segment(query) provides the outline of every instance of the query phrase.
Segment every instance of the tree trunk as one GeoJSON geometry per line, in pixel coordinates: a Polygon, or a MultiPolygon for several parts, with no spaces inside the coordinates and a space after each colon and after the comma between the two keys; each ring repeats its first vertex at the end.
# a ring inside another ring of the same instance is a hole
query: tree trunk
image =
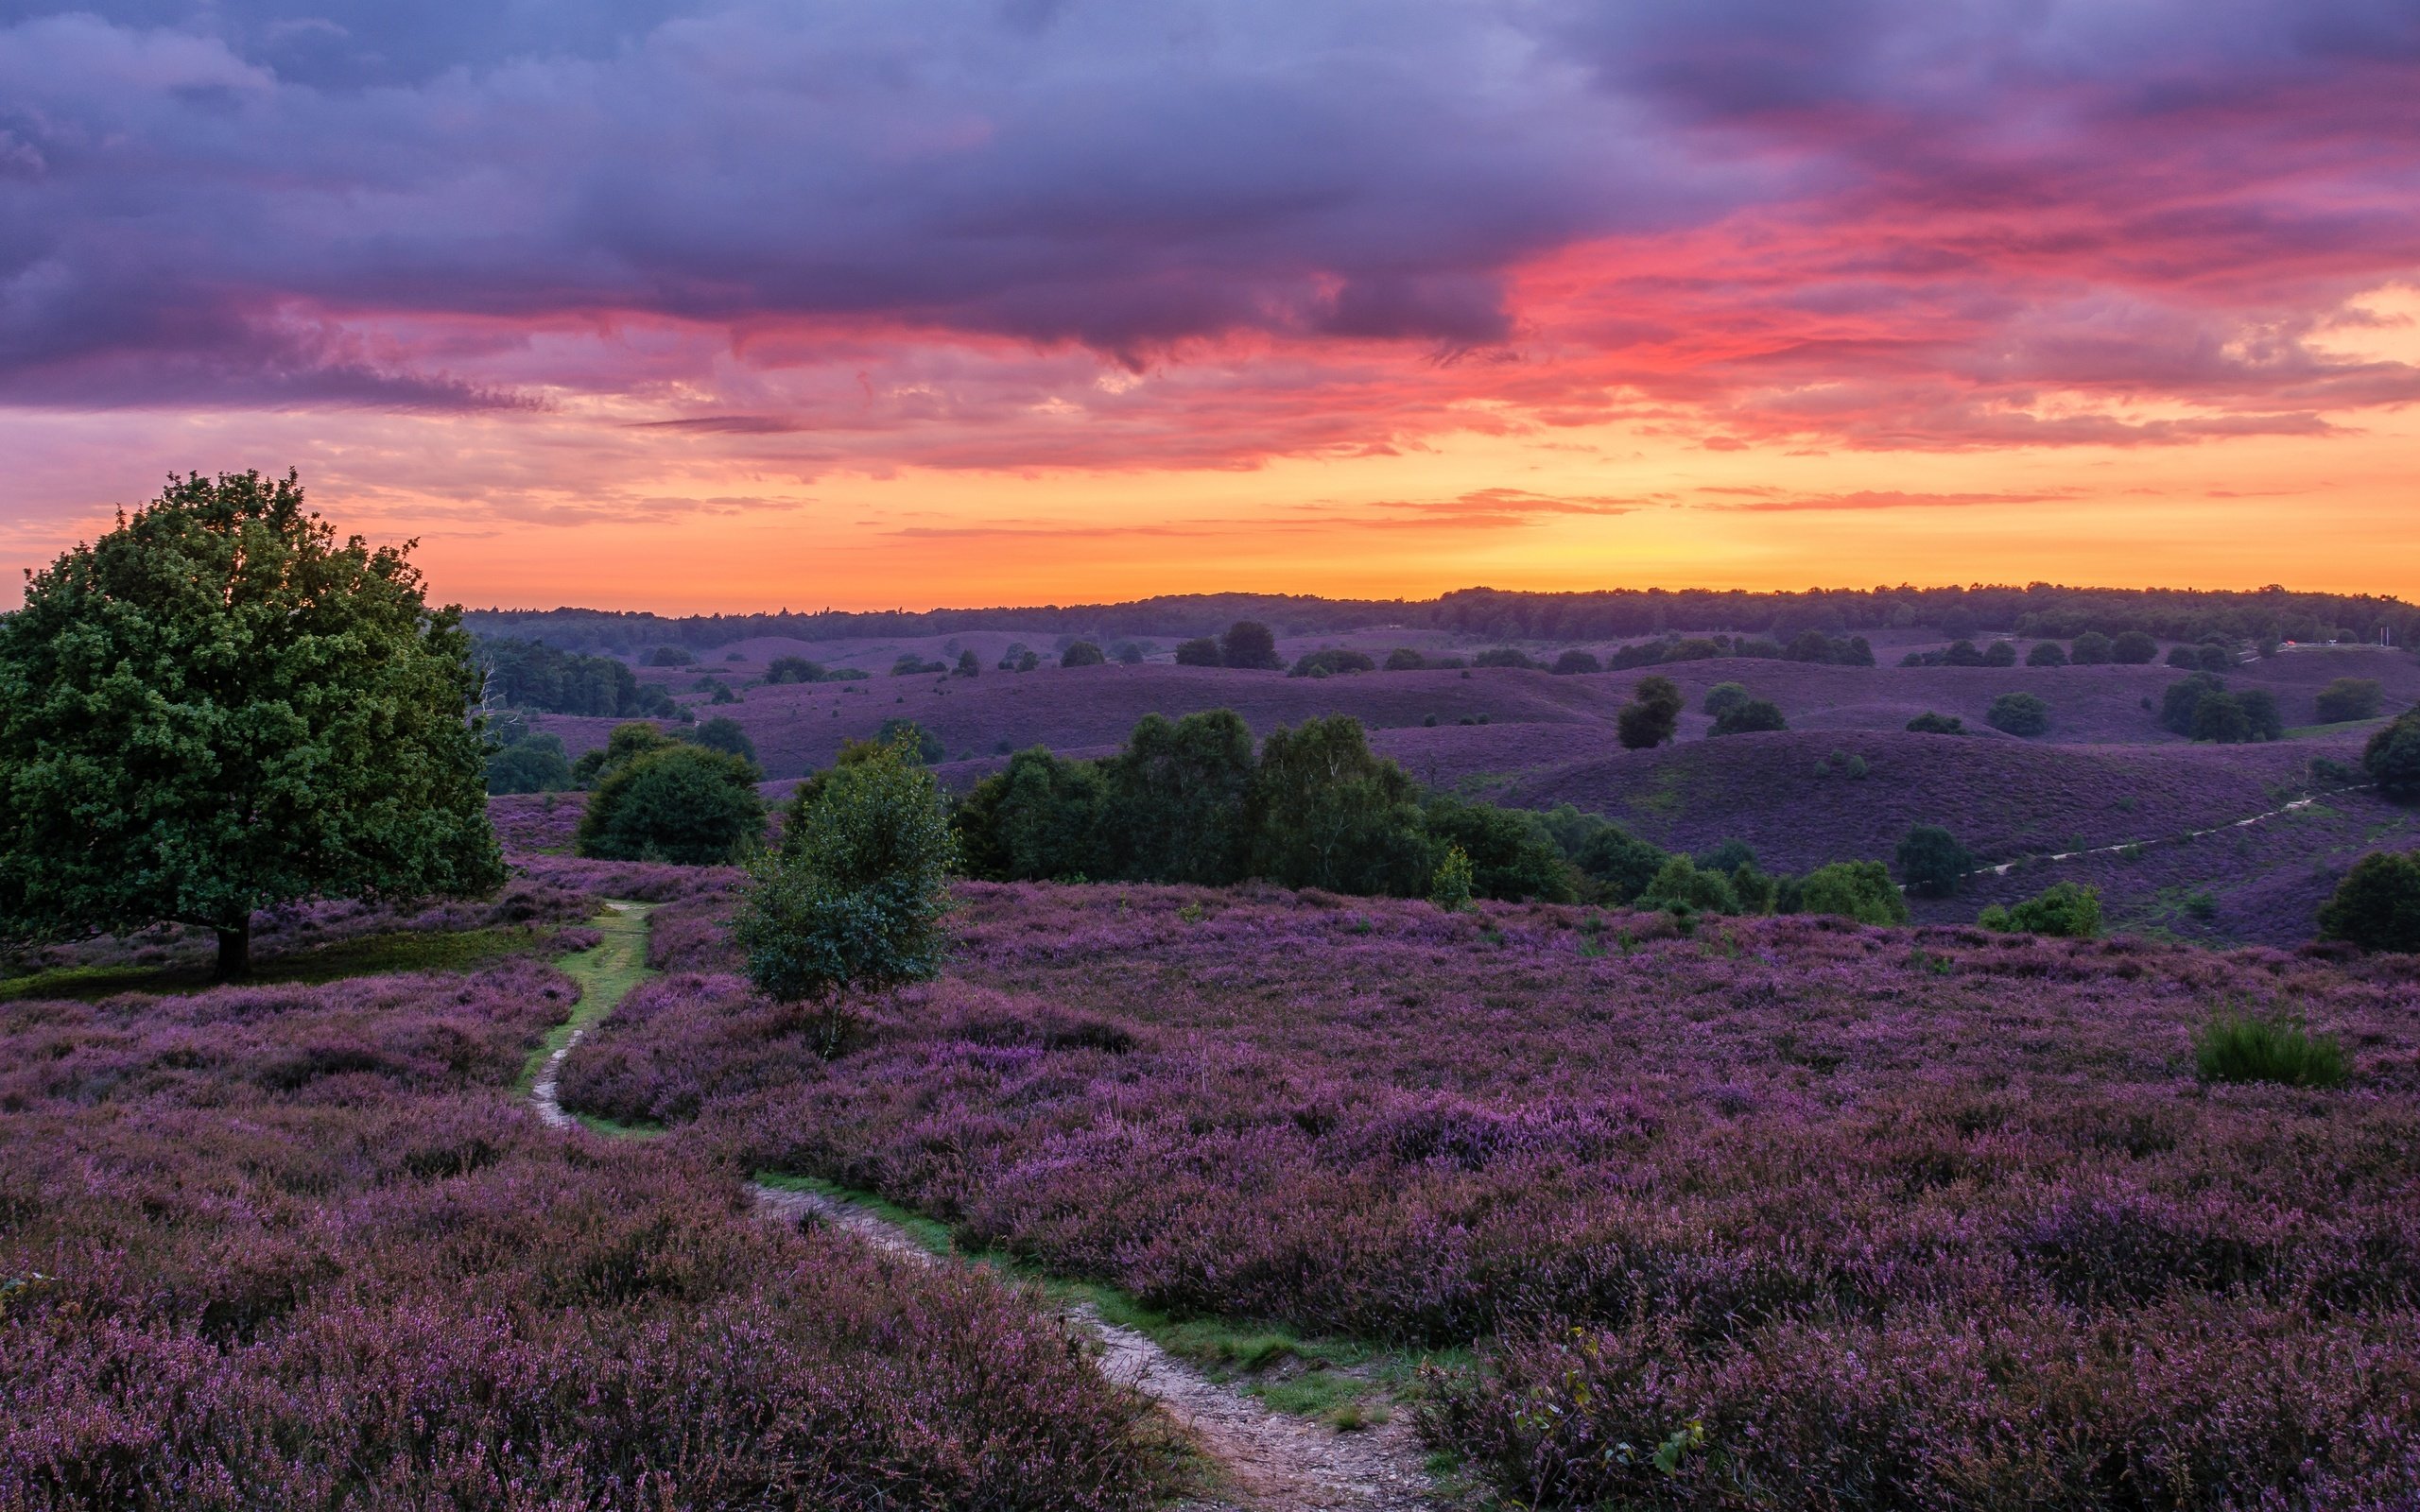
{"type": "Polygon", "coordinates": [[[249,977],[251,972],[250,951],[251,922],[248,915],[241,923],[233,927],[217,927],[216,931],[217,949],[216,980],[222,982],[237,981],[249,977]]]}

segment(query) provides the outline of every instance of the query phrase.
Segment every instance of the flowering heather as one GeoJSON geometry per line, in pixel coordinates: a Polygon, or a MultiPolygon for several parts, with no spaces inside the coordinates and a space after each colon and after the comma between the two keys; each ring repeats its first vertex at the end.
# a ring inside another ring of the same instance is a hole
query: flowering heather
{"type": "Polygon", "coordinates": [[[848,1239],[778,1229],[753,1217],[738,1181],[677,1152],[543,1131],[510,1091],[529,1053],[576,994],[568,978],[527,960],[471,976],[402,976],[301,987],[0,1005],[0,1506],[12,1508],[541,1507],[1123,1508],[1150,1504],[1151,1462],[1140,1400],[1104,1383],[1039,1310],[980,1277],[888,1265],[848,1239]]]}
{"type": "Polygon", "coordinates": [[[953,974],[886,1001],[866,1040],[827,1066],[735,976],[692,972],[638,994],[570,1057],[566,1101],[623,1117],[699,1118],[692,1139],[750,1160],[870,1188],[953,1223],[961,1240],[1119,1284],[1155,1305],[1423,1344],[1488,1341],[1488,1371],[1442,1383],[1426,1426],[1529,1502],[1688,1506],[2391,1506],[2420,1497],[2420,988],[2400,964],[1995,936],[1970,929],[1876,930],[1806,918],[1710,922],[1687,938],[1663,919],[1496,905],[1452,917],[1418,902],[1134,886],[967,885],[953,974]],[[2344,1092],[2200,1084],[2191,1036],[2219,1008],[2297,1015],[2343,1041],[2352,1068],[2344,1092]]]}

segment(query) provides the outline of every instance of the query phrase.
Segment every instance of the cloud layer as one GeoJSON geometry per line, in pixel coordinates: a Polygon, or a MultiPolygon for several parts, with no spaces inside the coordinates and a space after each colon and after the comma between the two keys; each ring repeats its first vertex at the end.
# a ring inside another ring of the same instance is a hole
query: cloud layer
{"type": "Polygon", "coordinates": [[[1215,467],[1412,444],[1439,433],[1630,423],[1717,449],[1774,443],[1881,450],[2183,444],[2255,434],[2324,438],[2420,396],[2420,369],[2360,352],[2357,296],[2420,275],[2420,6],[2409,0],[1863,0],[1816,8],[1781,0],[1251,0],[1136,6],[1096,0],[835,0],[822,4],[126,0],[66,9],[0,2],[0,405],[58,409],[566,411],[738,445],[800,467],[1215,467]]]}

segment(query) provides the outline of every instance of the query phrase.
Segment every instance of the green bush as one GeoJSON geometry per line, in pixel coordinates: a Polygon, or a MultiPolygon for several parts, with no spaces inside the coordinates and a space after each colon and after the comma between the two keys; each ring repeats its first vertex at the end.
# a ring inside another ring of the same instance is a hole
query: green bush
{"type": "Polygon", "coordinates": [[[1985,908],[1978,921],[1982,927],[2005,933],[2026,933],[2057,937],[2092,938],[2099,934],[2102,916],[2098,888],[2063,881],[2031,898],[2007,907],[1996,905],[1985,908]]]}
{"type": "Polygon", "coordinates": [[[1702,712],[1711,717],[1719,717],[1729,710],[1750,701],[1752,696],[1742,683],[1735,681],[1723,681],[1709,687],[1702,705],[1702,712]]]}
{"type": "Polygon", "coordinates": [[[2322,724],[2339,723],[2374,718],[2381,712],[2382,685],[2377,679],[2340,678],[2329,682],[2314,697],[2314,722],[2322,724]]]}
{"type": "Polygon", "coordinates": [[[980,675],[980,662],[974,650],[970,647],[960,651],[952,675],[963,678],[975,678],[980,675]]]}
{"type": "Polygon", "coordinates": [[[1616,719],[1617,738],[1626,749],[1654,748],[1673,738],[1685,701],[1677,685],[1662,676],[1651,676],[1642,679],[1634,689],[1633,700],[1620,710],[1616,719]]]}
{"type": "Polygon", "coordinates": [[[905,739],[908,741],[914,757],[928,765],[941,762],[946,755],[946,747],[940,738],[912,720],[895,716],[883,720],[873,744],[888,747],[905,739]]]}
{"type": "Polygon", "coordinates": [[[2110,637],[2099,631],[2087,631],[2077,636],[2072,644],[2071,660],[2077,665],[2106,664],[2112,661],[2113,644],[2110,637]]]}
{"type": "Polygon", "coordinates": [[[1383,663],[1383,669],[1389,671],[1420,670],[1427,663],[1421,653],[1413,649],[1400,647],[1390,651],[1383,663]]]}
{"type": "Polygon", "coordinates": [[[1737,914],[1741,908],[1731,880],[1720,871],[1700,869],[1687,856],[1668,856],[1633,903],[1636,907],[1685,914],[1699,913],[1737,914]]]}
{"type": "Polygon", "coordinates": [[[1375,670],[1375,662],[1364,652],[1348,648],[1327,648],[1305,654],[1289,670],[1288,677],[1299,678],[1375,670]]]}
{"type": "Polygon", "coordinates": [[[1243,809],[1254,770],[1254,747],[1248,726],[1230,709],[1198,712],[1172,722],[1159,714],[1147,715],[1134,726],[1125,750],[1100,763],[1109,806],[1107,816],[1116,875],[1142,880],[1219,885],[1238,881],[1244,873],[1243,809]]]}
{"type": "Polygon", "coordinates": [[[2126,665],[2150,664],[2158,655],[2158,644],[2153,637],[2144,631],[2129,630],[2115,637],[2109,644],[2109,660],[2116,664],[2126,665]]]}
{"type": "Polygon", "coordinates": [[[753,766],[757,766],[757,754],[752,739],[737,721],[727,716],[717,716],[701,723],[687,737],[693,744],[739,757],[753,766]]]}
{"type": "Polygon", "coordinates": [[[1471,886],[1480,896],[1506,901],[1576,902],[1579,877],[1542,821],[1532,813],[1438,794],[1423,804],[1422,822],[1432,844],[1461,854],[1470,870],[1471,886]]]}
{"type": "Polygon", "coordinates": [[[1895,858],[1902,880],[1910,893],[1923,897],[1946,898],[1955,893],[1963,876],[1976,868],[1976,857],[1945,828],[1933,825],[1913,826],[1896,848],[1895,858]]]}
{"type": "Polygon", "coordinates": [[[773,685],[820,682],[828,679],[827,670],[821,664],[800,656],[786,655],[773,659],[769,662],[764,681],[773,685]]]}
{"type": "Polygon", "coordinates": [[[2012,667],[2016,664],[2017,659],[2014,643],[2002,640],[1994,642],[1983,653],[1982,664],[1991,667],[2012,667]]]}
{"type": "Polygon", "coordinates": [[[1906,923],[1910,917],[1904,898],[1881,863],[1873,861],[1836,862],[1818,868],[1799,881],[1794,901],[1797,912],[1839,916],[1863,923],[1882,925],[1906,923]]]}
{"type": "Polygon", "coordinates": [[[2046,733],[2050,727],[2049,708],[2046,701],[2033,694],[2023,692],[2004,693],[1995,698],[1985,715],[1985,723],[2008,734],[2030,738],[2046,733]]]}
{"type": "Polygon", "coordinates": [[[1283,667],[1284,663],[1276,651],[1274,635],[1265,624],[1249,621],[1239,621],[1232,624],[1220,640],[1222,664],[1228,667],[1261,670],[1274,670],[1283,667]]]}
{"type": "Polygon", "coordinates": [[[1252,874],[1289,886],[1358,894],[1418,895],[1434,868],[1410,779],[1395,763],[1370,753],[1360,721],[1343,714],[1274,729],[1267,738],[1245,801],[1244,827],[1252,874]]]}
{"type": "Polygon", "coordinates": [[[644,753],[672,746],[675,742],[653,724],[642,721],[631,721],[617,725],[610,731],[606,746],[585,752],[572,764],[571,770],[575,783],[584,787],[594,786],[608,771],[624,765],[644,753]]]}
{"type": "Polygon", "coordinates": [[[779,853],[757,863],[731,931],[756,988],[780,1003],[829,1003],[844,992],[878,990],[937,975],[947,942],[942,924],[956,850],[933,778],[911,755],[904,738],[859,761],[834,769],[813,801],[794,807],[779,853]]]}
{"type": "Polygon", "coordinates": [[[1767,700],[1752,699],[1728,709],[1715,720],[1710,733],[1715,736],[1725,736],[1742,733],[1781,731],[1788,729],[1786,718],[1778,706],[1767,700]]]}
{"type": "Polygon", "coordinates": [[[1955,735],[1966,734],[1962,718],[1928,711],[1910,720],[1905,728],[1911,732],[1955,735]]]}
{"type": "Polygon", "coordinates": [[[1448,845],[1434,872],[1429,892],[1429,901],[1443,911],[1461,912],[1471,908],[1473,900],[1473,871],[1470,860],[1459,846],[1448,845]]]}
{"type": "Polygon", "coordinates": [[[687,865],[718,865],[737,861],[757,846],[766,816],[753,765],[738,757],[695,746],[668,742],[606,769],[589,800],[575,837],[579,855],[605,859],[658,861],[687,865]]]}
{"type": "Polygon", "coordinates": [[[1537,816],[1564,856],[1582,872],[1589,901],[1619,905],[1629,903],[1647,887],[1667,858],[1665,851],[1599,815],[1584,814],[1566,802],[1537,816]]]}
{"type": "MultiPolygon", "coordinates": [[[[1103,879],[1113,874],[1105,784],[1096,763],[1060,759],[1045,747],[1037,747],[1013,754],[1006,769],[981,780],[958,807],[950,821],[967,872],[994,881],[1103,879]]],[[[903,741],[897,747],[903,760],[915,761],[914,752],[903,741]]]]}
{"type": "Polygon", "coordinates": [[[677,667],[692,665],[696,661],[695,655],[683,647],[669,645],[661,645],[654,648],[647,658],[646,664],[651,667],[677,667]]]}
{"type": "Polygon", "coordinates": [[[527,734],[492,751],[485,765],[485,790],[492,795],[566,791],[575,785],[561,738],[548,734],[527,734]]]}
{"type": "Polygon", "coordinates": [[[1181,642],[1175,650],[1175,664],[1188,666],[1217,667],[1222,664],[1221,654],[1219,643],[1214,637],[1201,637],[1181,642]]]}
{"type": "Polygon", "coordinates": [[[1484,668],[1530,668],[1536,664],[1524,653],[1512,647],[1500,647],[1478,652],[1472,660],[1473,666],[1484,668]]]}
{"type": "Polygon", "coordinates": [[[2366,950],[2420,954],[2420,853],[2377,851],[2361,857],[2347,873],[2318,915],[2321,938],[2348,941],[2366,950]]]}
{"type": "Polygon", "coordinates": [[[2343,1086],[2349,1077],[2343,1052],[2333,1036],[2312,1036],[2301,1025],[2284,1020],[2241,1014],[2220,1014],[2196,1034],[2193,1042],[2198,1072],[2204,1081],[2234,1083],[2270,1083],[2307,1088],[2330,1089],[2343,1086]]]}
{"type": "Polygon", "coordinates": [[[1594,655],[1582,649],[1574,648],[1564,650],[1549,669],[1553,675],[1581,675],[1600,673],[1603,669],[1601,662],[1594,655]]]}
{"type": "Polygon", "coordinates": [[[2204,698],[2224,693],[2225,682],[2214,675],[2197,672],[2169,685],[2163,692],[2158,716],[2160,726],[2175,734],[2191,736],[2200,704],[2204,698]]]}
{"type": "Polygon", "coordinates": [[[2031,667],[2063,667],[2068,664],[2069,659],[2066,651],[2058,643],[2051,641],[2037,642],[2030,650],[2025,660],[2027,665],[2031,667]]]}
{"type": "Polygon", "coordinates": [[[2406,713],[2374,734],[2364,747],[2363,768],[2385,795],[2400,799],[2420,798],[2420,709],[2406,713]]]}
{"type": "Polygon", "coordinates": [[[2223,744],[2244,743],[2250,736],[2250,721],[2236,696],[2219,693],[2204,696],[2195,706],[2189,731],[2192,739],[2223,744]]]}
{"type": "Polygon", "coordinates": [[[1100,647],[1092,642],[1080,640],[1070,644],[1062,654],[1060,663],[1063,668],[1098,666],[1106,664],[1106,658],[1100,647]]]}

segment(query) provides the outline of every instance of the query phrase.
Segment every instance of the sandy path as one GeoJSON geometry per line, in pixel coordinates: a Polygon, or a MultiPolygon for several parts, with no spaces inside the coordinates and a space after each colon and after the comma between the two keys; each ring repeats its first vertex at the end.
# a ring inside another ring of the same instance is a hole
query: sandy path
{"type": "Polygon", "coordinates": [[[2027,857],[1985,868],[1964,874],[1970,876],[2005,875],[2021,867],[2058,862],[2167,845],[2185,843],[2260,824],[2265,821],[2308,809],[2325,799],[2366,788],[2369,784],[2354,784],[2290,801],[2275,809],[2211,828],[2186,832],[2180,835],[2160,836],[2077,850],[2027,857]]]}
{"type": "MultiPolygon", "coordinates": [[[[1228,1483],[1218,1499],[1184,1503],[1192,1512],[1414,1512],[1433,1505],[1419,1447],[1404,1416],[1353,1434],[1278,1413],[1209,1379],[1136,1331],[1107,1322],[1087,1303],[1067,1303],[1062,1314],[1099,1341],[1098,1366],[1107,1376],[1152,1397],[1219,1464],[1228,1483]]],[[[560,1067],[573,1046],[644,973],[646,906],[613,902],[617,918],[598,921],[608,939],[576,974],[587,989],[573,1018],[571,1032],[542,1055],[529,1093],[533,1110],[548,1127],[570,1130],[581,1126],[560,1104],[560,1067]]],[[[920,1265],[946,1263],[902,1228],[865,1210],[815,1193],[751,1184],[759,1213],[770,1220],[793,1224],[810,1220],[846,1230],[885,1253],[920,1265]]]]}

